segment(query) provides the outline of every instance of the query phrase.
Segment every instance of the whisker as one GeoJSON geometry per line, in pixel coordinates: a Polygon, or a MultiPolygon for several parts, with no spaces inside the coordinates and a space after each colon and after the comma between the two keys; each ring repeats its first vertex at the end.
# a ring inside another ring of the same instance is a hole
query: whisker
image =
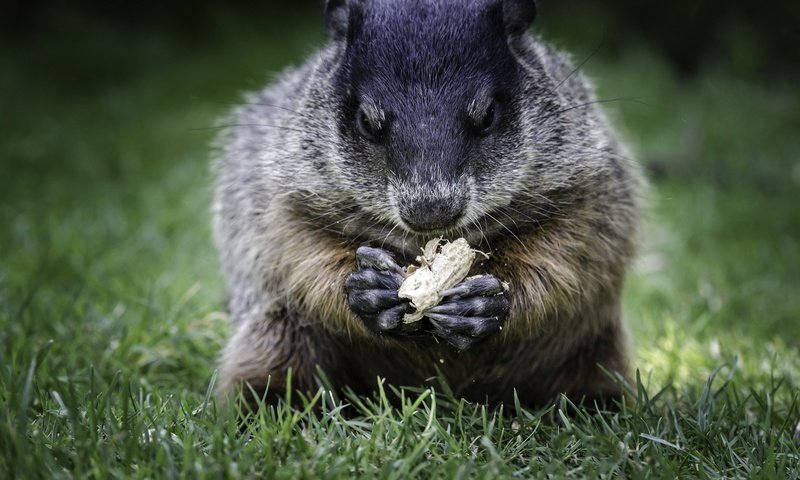
{"type": "Polygon", "coordinates": [[[492,249],[491,244],[485,234],[483,229],[480,225],[477,219],[471,218],[469,223],[474,226],[477,230],[480,235],[482,240],[478,244],[485,242],[486,246],[491,253],[492,249]]]}
{"type": "Polygon", "coordinates": [[[605,28],[603,28],[601,38],[599,43],[589,55],[582,61],[565,77],[554,87],[554,91],[556,91],[570,78],[577,72],[590,60],[599,52],[605,41],[605,28]]]}
{"type": "MultiPolygon", "coordinates": [[[[359,211],[347,217],[346,223],[343,226],[341,230],[341,234],[344,236],[347,229],[350,224],[357,218],[361,217],[362,212],[359,211]]],[[[374,221],[374,217],[370,218],[374,221]]],[[[367,229],[362,229],[365,230],[367,229]]]]}
{"type": "Polygon", "coordinates": [[[306,118],[313,120],[317,120],[317,118],[307,113],[294,110],[284,106],[265,102],[255,102],[248,101],[244,102],[223,102],[223,104],[229,105],[237,107],[257,106],[261,106],[278,109],[290,113],[297,115],[301,117],[306,118]]]}
{"type": "Polygon", "coordinates": [[[493,220],[512,235],[521,246],[527,251],[527,246],[522,241],[514,232],[496,218],[489,213],[484,211],[484,215],[493,220]]]}
{"type": "Polygon", "coordinates": [[[640,99],[644,97],[617,97],[615,98],[595,100],[574,105],[569,106],[543,116],[536,118],[535,120],[540,123],[557,116],[560,116],[569,111],[580,108],[583,108],[598,104],[602,104],[616,102],[630,102],[648,106],[650,105],[640,99]]]}
{"type": "Polygon", "coordinates": [[[513,222],[514,227],[518,229],[519,226],[514,218],[510,216],[501,209],[499,208],[495,210],[495,211],[502,214],[511,220],[512,224],[513,222]]]}
{"type": "Polygon", "coordinates": [[[256,127],[273,128],[281,130],[292,131],[302,133],[309,133],[309,131],[295,128],[278,125],[255,123],[234,123],[230,124],[224,124],[206,127],[195,127],[187,129],[189,131],[204,131],[225,129],[229,128],[248,127],[256,127]]]}
{"type": "Polygon", "coordinates": [[[409,233],[407,229],[406,231],[404,228],[404,233],[401,246],[403,252],[405,252],[407,251],[406,246],[406,241],[409,233]]]}
{"type": "MultiPolygon", "coordinates": [[[[521,211],[510,206],[505,206],[507,207],[503,207],[496,209],[507,217],[512,218],[503,210],[507,209],[511,210],[515,214],[521,216],[525,220],[529,221],[529,222],[537,225],[538,227],[541,223],[541,220],[537,218],[532,217],[521,211]]],[[[541,213],[540,211],[535,213],[541,213]]]]}
{"type": "MultiPolygon", "coordinates": [[[[392,227],[389,231],[384,237],[382,242],[381,243],[381,248],[383,248],[385,244],[385,243],[394,231],[398,226],[398,224],[394,223],[392,227]]],[[[382,233],[383,229],[381,232],[382,233]]]]}

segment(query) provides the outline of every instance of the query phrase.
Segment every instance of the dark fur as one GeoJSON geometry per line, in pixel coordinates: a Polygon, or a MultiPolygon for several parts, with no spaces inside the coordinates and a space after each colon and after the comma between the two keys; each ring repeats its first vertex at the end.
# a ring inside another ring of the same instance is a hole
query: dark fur
{"type": "Polygon", "coordinates": [[[565,56],[524,32],[536,11],[531,0],[329,1],[326,13],[331,42],[303,66],[285,72],[273,85],[255,94],[232,114],[233,125],[221,138],[215,206],[215,234],[230,295],[234,333],[223,355],[220,373],[222,391],[245,382],[282,392],[287,368],[292,368],[296,388],[313,390],[315,367],[320,366],[336,386],[348,385],[358,392],[371,392],[379,375],[395,385],[421,385],[440,370],[456,393],[469,399],[508,403],[515,388],[524,405],[542,405],[564,392],[575,398],[617,396],[620,390],[599,369],[627,372],[626,333],[620,314],[620,296],[625,268],[633,251],[639,174],[596,105],[588,83],[565,56]],[[401,265],[410,263],[428,239],[440,235],[450,238],[462,236],[492,257],[473,267],[473,273],[511,283],[504,303],[482,297],[445,299],[453,305],[493,305],[477,313],[462,311],[448,327],[436,329],[432,319],[410,329],[398,324],[398,309],[384,326],[376,318],[400,300],[384,303],[368,282],[384,287],[377,275],[355,265],[355,250],[362,242],[386,249],[401,265]],[[505,320],[479,334],[465,334],[477,318],[505,320]],[[496,121],[482,131],[489,109],[494,104],[496,121]],[[368,131],[358,122],[361,109],[366,113],[368,131]]]}

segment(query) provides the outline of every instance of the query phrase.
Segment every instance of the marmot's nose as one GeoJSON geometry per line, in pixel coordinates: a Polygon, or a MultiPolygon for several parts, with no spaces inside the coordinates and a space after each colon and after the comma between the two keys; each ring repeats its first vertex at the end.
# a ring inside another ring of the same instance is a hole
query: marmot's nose
{"type": "Polygon", "coordinates": [[[443,230],[455,226],[464,214],[464,202],[457,199],[449,198],[428,198],[409,202],[404,205],[400,205],[399,212],[402,219],[410,228],[416,231],[443,230]]]}

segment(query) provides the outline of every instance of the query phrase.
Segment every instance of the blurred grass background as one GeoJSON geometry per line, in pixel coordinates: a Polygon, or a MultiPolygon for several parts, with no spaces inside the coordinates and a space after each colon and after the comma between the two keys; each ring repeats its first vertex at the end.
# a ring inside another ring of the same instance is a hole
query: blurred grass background
{"type": "MultiPolygon", "coordinates": [[[[212,376],[216,355],[227,334],[223,308],[224,294],[209,229],[210,182],[209,147],[215,120],[239,100],[242,91],[261,87],[276,71],[300,61],[325,39],[318,2],[172,2],[168,3],[50,1],[4,3],[0,9],[0,348],[3,453],[7,470],[23,472],[47,466],[81,472],[92,457],[90,437],[82,447],[56,426],[64,411],[97,399],[95,384],[114,391],[121,376],[149,397],[200,403],[212,376]],[[55,399],[72,390],[75,404],[55,399]]],[[[671,384],[677,404],[701,391],[715,367],[739,365],[732,377],[743,391],[765,393],[770,405],[755,406],[753,415],[775,415],[776,423],[797,422],[797,388],[800,371],[800,40],[800,3],[779,1],[768,7],[742,2],[677,2],[655,6],[630,0],[542,2],[534,31],[571,52],[596,83],[600,99],[620,99],[605,104],[648,172],[651,181],[642,250],[626,286],[625,307],[636,344],[636,364],[651,392],[671,384]]]]}

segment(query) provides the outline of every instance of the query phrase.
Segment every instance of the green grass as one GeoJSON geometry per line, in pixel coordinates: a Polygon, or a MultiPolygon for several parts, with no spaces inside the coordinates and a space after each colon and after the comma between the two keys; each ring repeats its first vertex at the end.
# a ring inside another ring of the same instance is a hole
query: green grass
{"type": "MultiPolygon", "coordinates": [[[[390,407],[381,393],[374,398],[318,396],[310,400],[321,412],[264,409],[241,429],[229,411],[220,411],[209,396],[217,353],[227,334],[221,282],[209,230],[210,177],[208,163],[209,126],[238,99],[239,91],[263,84],[270,72],[303,58],[321,38],[321,30],[303,14],[269,17],[220,10],[201,18],[203,35],[156,23],[147,28],[112,27],[74,15],[58,15],[28,39],[0,43],[0,321],[0,478],[212,477],[349,478],[354,476],[466,478],[521,477],[793,477],[800,471],[800,443],[791,438],[800,414],[800,194],[800,94],[789,80],[756,86],[726,75],[724,65],[711,65],[696,79],[681,81],[652,53],[632,50],[614,57],[593,58],[585,67],[596,77],[601,98],[628,97],[609,106],[642,160],[654,172],[640,258],[631,271],[625,297],[642,382],[631,389],[632,404],[619,413],[568,417],[557,408],[515,415],[455,400],[444,391],[407,390],[403,407],[390,407]]],[[[574,45],[579,59],[594,45],[574,45]]]]}

